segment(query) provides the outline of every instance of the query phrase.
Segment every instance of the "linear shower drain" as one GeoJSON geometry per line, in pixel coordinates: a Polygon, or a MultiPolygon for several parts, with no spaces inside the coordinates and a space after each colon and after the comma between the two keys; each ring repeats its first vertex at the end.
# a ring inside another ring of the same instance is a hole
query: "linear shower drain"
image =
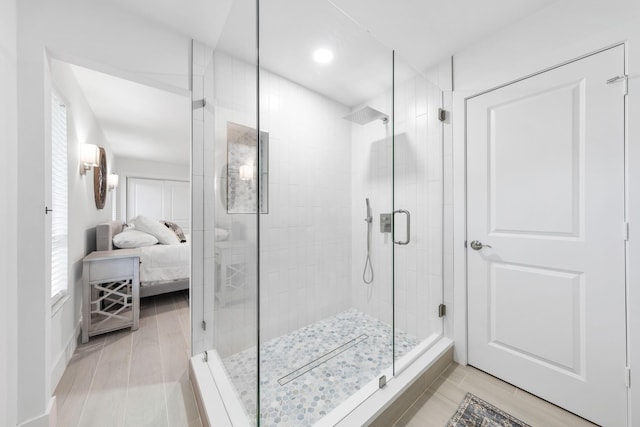
{"type": "Polygon", "coordinates": [[[308,372],[347,350],[364,341],[370,337],[364,333],[353,339],[352,339],[308,363],[286,375],[279,379],[278,378],[278,383],[283,386],[308,372]]]}

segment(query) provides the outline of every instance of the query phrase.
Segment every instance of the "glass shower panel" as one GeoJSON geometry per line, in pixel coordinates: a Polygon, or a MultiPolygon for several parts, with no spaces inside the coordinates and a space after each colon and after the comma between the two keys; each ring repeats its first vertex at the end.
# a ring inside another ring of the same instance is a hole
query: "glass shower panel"
{"type": "Polygon", "coordinates": [[[225,25],[211,54],[212,80],[211,98],[205,99],[204,111],[211,113],[212,123],[205,128],[204,169],[205,299],[211,303],[205,310],[211,311],[213,335],[212,348],[208,351],[209,363],[228,412],[232,418],[240,417],[242,422],[233,421],[239,425],[254,421],[258,410],[257,361],[258,342],[257,239],[258,185],[257,172],[259,157],[257,106],[256,6],[253,0],[233,0],[230,4],[225,25]]]}
{"type": "Polygon", "coordinates": [[[393,284],[391,228],[381,233],[380,215],[392,212],[392,51],[376,42],[369,34],[325,0],[298,2],[271,0],[260,5],[260,129],[268,143],[268,155],[263,154],[259,188],[264,189],[259,225],[260,289],[260,425],[310,425],[339,408],[349,397],[366,398],[378,389],[380,376],[390,377],[393,360],[392,295],[393,284]]]}
{"type": "Polygon", "coordinates": [[[213,41],[194,45],[193,62],[194,124],[193,193],[203,195],[201,203],[194,196],[193,241],[194,266],[193,287],[202,282],[202,327],[193,330],[194,350],[207,352],[211,371],[234,425],[311,425],[326,417],[337,420],[379,389],[380,384],[400,372],[405,364],[442,335],[443,321],[437,316],[442,293],[442,126],[437,117],[443,95],[438,88],[326,0],[309,0],[303,3],[275,0],[260,3],[259,35],[255,0],[231,0],[222,33],[213,41]],[[257,71],[257,35],[260,40],[260,67],[257,71]],[[204,258],[202,267],[194,260],[204,258]]]}
{"type": "Polygon", "coordinates": [[[442,105],[442,91],[428,79],[426,74],[416,71],[396,53],[394,60],[394,238],[394,278],[395,308],[394,312],[395,338],[394,344],[396,367],[402,369],[402,356],[407,363],[443,334],[443,322],[437,313],[443,297],[442,260],[443,212],[442,123],[439,119],[439,109],[442,105]]]}

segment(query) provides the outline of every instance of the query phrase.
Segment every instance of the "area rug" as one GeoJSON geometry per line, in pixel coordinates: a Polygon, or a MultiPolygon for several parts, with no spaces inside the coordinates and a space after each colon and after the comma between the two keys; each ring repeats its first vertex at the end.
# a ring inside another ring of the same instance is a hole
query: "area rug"
{"type": "Polygon", "coordinates": [[[471,393],[467,393],[455,414],[448,423],[446,427],[530,427],[530,426],[479,398],[471,393]]]}

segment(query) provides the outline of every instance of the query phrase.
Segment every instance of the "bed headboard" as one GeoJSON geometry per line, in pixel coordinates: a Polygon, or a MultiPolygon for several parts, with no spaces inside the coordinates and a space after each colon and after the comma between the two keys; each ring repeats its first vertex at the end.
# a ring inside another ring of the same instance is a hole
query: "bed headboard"
{"type": "Polygon", "coordinates": [[[96,227],[96,250],[101,251],[111,250],[114,249],[112,239],[116,235],[122,231],[122,221],[111,221],[104,223],[98,224],[96,227]]]}

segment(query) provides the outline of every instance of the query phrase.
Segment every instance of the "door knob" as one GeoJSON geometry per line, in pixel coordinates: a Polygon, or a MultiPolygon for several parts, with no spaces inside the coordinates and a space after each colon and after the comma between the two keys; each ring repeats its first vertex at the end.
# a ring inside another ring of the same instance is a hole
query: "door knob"
{"type": "Polygon", "coordinates": [[[490,248],[492,248],[493,247],[489,245],[485,245],[481,242],[476,240],[471,242],[470,245],[472,249],[478,251],[485,247],[490,248]]]}

